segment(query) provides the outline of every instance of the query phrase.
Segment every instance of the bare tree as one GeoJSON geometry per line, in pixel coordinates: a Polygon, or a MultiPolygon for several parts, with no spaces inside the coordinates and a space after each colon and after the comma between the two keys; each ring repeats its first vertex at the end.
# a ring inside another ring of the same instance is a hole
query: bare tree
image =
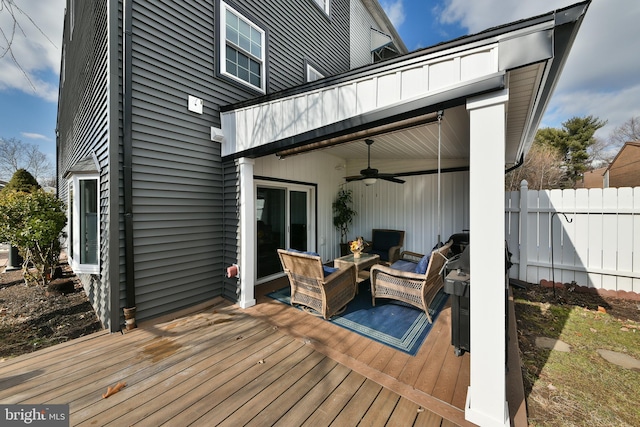
{"type": "Polygon", "coordinates": [[[8,181],[18,169],[24,169],[28,171],[41,182],[48,180],[55,174],[51,163],[47,160],[46,155],[42,153],[36,145],[23,143],[22,141],[15,138],[5,139],[0,137],[0,178],[4,179],[8,181]]]}
{"type": "Polygon", "coordinates": [[[526,157],[522,166],[506,174],[505,179],[505,191],[516,191],[520,189],[520,184],[522,180],[527,180],[529,188],[537,190],[559,188],[564,187],[567,183],[565,170],[562,155],[558,150],[548,144],[534,143],[526,157]]]}
{"type": "Polygon", "coordinates": [[[32,18],[17,5],[15,0],[0,0],[0,16],[9,16],[8,24],[5,26],[0,26],[0,59],[8,55],[20,70],[34,90],[36,89],[28,74],[15,56],[12,47],[17,34],[27,37],[21,22],[33,25],[48,41],[51,45],[56,46],[51,40],[41,29],[32,18]]]}
{"type": "Polygon", "coordinates": [[[616,154],[618,147],[609,140],[607,140],[600,138],[594,138],[595,142],[587,149],[589,155],[591,168],[595,168],[606,166],[612,161],[616,154]]]}
{"type": "Polygon", "coordinates": [[[618,149],[627,142],[630,142],[640,140],[640,116],[638,117],[633,117],[628,120],[624,123],[613,130],[609,137],[609,139],[612,143],[616,145],[618,149]]]}

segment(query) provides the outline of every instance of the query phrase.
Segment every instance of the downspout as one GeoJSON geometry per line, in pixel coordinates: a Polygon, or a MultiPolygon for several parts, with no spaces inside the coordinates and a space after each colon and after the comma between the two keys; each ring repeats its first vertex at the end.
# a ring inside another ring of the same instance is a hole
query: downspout
{"type": "Polygon", "coordinates": [[[136,328],[135,319],[135,312],[136,308],[135,295],[133,224],[132,199],[132,80],[132,0],[123,0],[123,86],[122,90],[123,112],[123,187],[124,209],[124,233],[126,305],[124,311],[127,330],[136,328]]]}
{"type": "Polygon", "coordinates": [[[521,156],[519,160],[518,160],[516,164],[505,170],[505,175],[510,172],[522,166],[524,162],[524,154],[521,154],[521,156]]]}

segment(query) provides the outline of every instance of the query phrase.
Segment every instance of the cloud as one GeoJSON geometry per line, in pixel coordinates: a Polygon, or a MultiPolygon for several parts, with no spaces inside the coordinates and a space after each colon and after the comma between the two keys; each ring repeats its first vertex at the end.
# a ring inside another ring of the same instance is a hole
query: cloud
{"type": "Polygon", "coordinates": [[[0,27],[8,37],[12,32],[13,19],[6,5],[10,3],[15,3],[13,13],[19,26],[14,33],[10,52],[7,51],[7,42],[0,38],[0,54],[7,52],[0,60],[0,91],[15,89],[43,98],[54,103],[57,99],[57,84],[60,65],[62,33],[64,14],[65,0],[30,1],[24,0],[2,0],[3,6],[0,10],[0,27]]]}
{"type": "Polygon", "coordinates": [[[388,0],[390,1],[381,0],[380,4],[391,22],[396,30],[401,26],[405,19],[405,14],[404,9],[403,0],[388,0]]]}
{"type": "Polygon", "coordinates": [[[21,132],[21,135],[26,138],[29,139],[42,140],[47,141],[51,141],[51,138],[48,137],[44,135],[37,133],[21,132]]]}
{"type": "MultiPolygon", "coordinates": [[[[571,117],[592,115],[608,121],[608,125],[598,131],[598,137],[604,137],[616,126],[640,114],[640,55],[635,54],[633,42],[640,39],[640,28],[637,23],[640,19],[640,0],[592,0],[566,63],[546,114],[542,126],[558,127],[571,117]]],[[[443,24],[457,23],[468,29],[468,33],[475,33],[491,27],[535,16],[574,4],[578,0],[541,0],[528,2],[505,0],[447,0],[438,20],[443,24]]]]}
{"type": "Polygon", "coordinates": [[[593,90],[585,89],[556,93],[552,99],[542,123],[540,127],[560,127],[561,123],[573,117],[579,117],[591,115],[607,121],[607,125],[597,131],[596,136],[606,139],[613,130],[633,117],[640,117],[640,105],[637,100],[640,99],[640,83],[617,91],[598,92],[593,90]]]}

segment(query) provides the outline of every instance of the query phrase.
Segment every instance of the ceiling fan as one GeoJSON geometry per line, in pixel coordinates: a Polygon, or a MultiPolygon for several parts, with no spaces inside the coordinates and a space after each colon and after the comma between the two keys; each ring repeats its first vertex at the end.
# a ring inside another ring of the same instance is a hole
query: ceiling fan
{"type": "Polygon", "coordinates": [[[361,176],[356,176],[346,177],[347,182],[364,180],[365,185],[371,185],[375,183],[377,179],[380,179],[392,182],[402,184],[406,181],[397,178],[395,174],[382,173],[378,173],[378,169],[372,168],[371,169],[370,160],[371,145],[375,142],[371,139],[366,139],[365,142],[368,147],[368,164],[367,168],[360,171],[361,176]]]}

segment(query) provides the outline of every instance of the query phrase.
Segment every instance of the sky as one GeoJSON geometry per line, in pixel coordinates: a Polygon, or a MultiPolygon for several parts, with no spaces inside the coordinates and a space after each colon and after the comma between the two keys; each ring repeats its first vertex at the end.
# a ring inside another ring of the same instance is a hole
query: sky
{"type": "MultiPolygon", "coordinates": [[[[614,128],[634,117],[640,117],[640,56],[637,52],[637,44],[640,39],[640,0],[593,0],[583,23],[543,120],[540,126],[561,128],[563,122],[573,117],[593,116],[607,121],[607,125],[596,133],[596,137],[606,140],[614,128]]],[[[36,144],[55,165],[55,135],[62,32],[65,0],[0,0],[0,124],[0,139],[16,138],[27,144],[36,144]],[[13,11],[20,25],[14,35],[11,52],[7,52],[7,42],[3,37],[11,34],[8,4],[14,3],[13,11]],[[11,53],[21,67],[16,66],[11,53]]],[[[407,47],[411,51],[515,21],[528,18],[574,4],[576,0],[379,0],[407,47]]]]}

